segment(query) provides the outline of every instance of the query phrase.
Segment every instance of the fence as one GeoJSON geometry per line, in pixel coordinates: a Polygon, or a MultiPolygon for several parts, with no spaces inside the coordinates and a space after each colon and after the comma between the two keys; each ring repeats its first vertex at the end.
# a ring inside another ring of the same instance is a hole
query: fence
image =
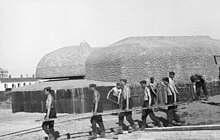
{"type": "MultiPolygon", "coordinates": [[[[82,113],[91,112],[93,107],[93,93],[87,88],[77,88],[73,89],[60,89],[52,92],[52,94],[55,100],[55,106],[58,113],[82,113]]],[[[45,106],[46,97],[42,91],[25,91],[23,92],[14,92],[12,96],[12,111],[13,113],[18,112],[45,112],[46,108],[45,106]]],[[[187,101],[192,98],[191,97],[192,89],[192,85],[188,83],[183,83],[185,84],[177,84],[177,88],[180,94],[179,99],[179,101],[183,102],[187,101]]],[[[143,92],[139,85],[133,85],[132,88],[132,96],[133,104],[134,106],[138,106],[142,105],[143,101],[143,92]]],[[[97,89],[101,94],[101,98],[104,108],[104,110],[110,110],[112,105],[111,101],[107,100],[106,97],[108,92],[112,87],[113,86],[109,86],[107,87],[97,87],[97,89]]],[[[219,82],[209,82],[211,83],[207,83],[208,92],[210,96],[220,94],[219,91],[220,89],[219,82]]],[[[161,104],[165,102],[164,88],[161,84],[158,89],[158,93],[159,101],[157,101],[161,104]]]]}
{"type": "MultiPolygon", "coordinates": [[[[54,97],[55,107],[57,112],[60,113],[80,113],[91,112],[92,110],[93,105],[92,101],[93,93],[87,88],[76,88],[74,89],[63,89],[55,90],[57,91],[52,90],[52,96],[54,97]]],[[[46,108],[46,97],[43,92],[44,91],[25,91],[23,92],[14,92],[12,95],[12,111],[13,113],[20,112],[45,112],[46,108]]],[[[107,100],[106,98],[108,91],[113,87],[111,86],[109,87],[97,87],[98,91],[100,91],[101,95],[101,99],[104,104],[104,109],[107,110],[111,109],[111,101],[107,100]]]]}

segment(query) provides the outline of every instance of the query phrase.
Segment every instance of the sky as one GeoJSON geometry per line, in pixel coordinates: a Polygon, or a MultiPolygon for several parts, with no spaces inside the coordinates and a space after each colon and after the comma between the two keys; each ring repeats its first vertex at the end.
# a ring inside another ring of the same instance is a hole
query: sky
{"type": "Polygon", "coordinates": [[[18,77],[22,74],[32,76],[35,72],[36,67],[41,58],[48,53],[57,49],[67,46],[78,45],[83,41],[88,42],[91,47],[101,47],[109,45],[124,38],[134,36],[182,36],[205,35],[209,36],[215,39],[220,39],[220,0],[0,0],[0,68],[7,69],[12,77],[18,77]]]}

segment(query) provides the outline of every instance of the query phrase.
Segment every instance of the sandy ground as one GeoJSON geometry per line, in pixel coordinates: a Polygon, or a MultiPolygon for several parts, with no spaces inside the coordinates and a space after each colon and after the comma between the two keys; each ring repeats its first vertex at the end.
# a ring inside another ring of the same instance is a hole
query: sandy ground
{"type": "MultiPolygon", "coordinates": [[[[205,104],[198,101],[196,101],[194,102],[184,106],[181,106],[182,110],[181,108],[178,113],[181,117],[181,118],[185,120],[185,125],[192,125],[209,124],[220,124],[220,106],[214,105],[205,104]]],[[[220,95],[215,95],[217,96],[209,97],[209,102],[211,102],[220,103],[220,95]]]]}
{"type": "MultiPolygon", "coordinates": [[[[181,117],[181,119],[185,121],[185,125],[189,125],[210,124],[220,124],[220,106],[214,105],[205,104],[198,101],[195,101],[186,105],[182,105],[178,107],[178,113],[181,117]]],[[[41,126],[41,122],[34,121],[45,116],[41,113],[17,113],[13,114],[10,109],[4,109],[0,108],[0,135],[1,135],[22,130],[41,126]]],[[[90,126],[90,119],[76,120],[69,121],[65,123],[60,124],[59,122],[66,120],[72,120],[70,119],[77,116],[70,114],[66,116],[59,118],[55,121],[58,124],[55,124],[55,129],[59,131],[61,135],[63,134],[70,133],[83,132],[91,130],[90,126]]],[[[21,136],[14,136],[7,139],[15,140],[42,140],[47,135],[42,131],[38,131],[40,132],[35,132],[30,134],[26,134],[21,136]]],[[[117,116],[110,115],[112,116],[103,116],[104,123],[106,128],[117,127],[116,121],[118,121],[117,116]]],[[[220,95],[209,97],[209,102],[220,103],[220,95]]],[[[166,118],[166,114],[162,112],[156,112],[155,114],[162,117],[166,118]]],[[[141,119],[141,114],[135,114],[133,119],[141,119]]],[[[152,121],[148,118],[148,123],[152,121]]],[[[85,139],[85,137],[82,137],[78,139],[85,139]]],[[[57,114],[60,115],[67,115],[65,114],[57,114]]],[[[82,116],[86,114],[81,114],[82,116]]],[[[64,136],[60,138],[65,138],[64,136]]],[[[125,121],[127,125],[128,123],[125,121]]]]}

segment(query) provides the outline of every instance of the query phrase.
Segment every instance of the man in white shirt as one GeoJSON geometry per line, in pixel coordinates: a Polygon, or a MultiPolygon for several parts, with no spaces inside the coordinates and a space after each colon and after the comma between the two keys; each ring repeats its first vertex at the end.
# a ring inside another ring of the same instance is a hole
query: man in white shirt
{"type": "Polygon", "coordinates": [[[108,92],[107,99],[111,101],[112,101],[113,105],[112,103],[112,109],[118,109],[119,108],[120,98],[122,91],[120,83],[117,83],[115,87],[114,87],[108,92]]]}
{"type": "Polygon", "coordinates": [[[122,92],[122,99],[123,97],[122,106],[122,112],[120,112],[118,117],[119,119],[119,128],[116,133],[117,134],[123,134],[124,117],[126,117],[126,119],[130,124],[133,130],[131,131],[136,131],[137,129],[132,117],[132,111],[129,110],[132,109],[132,105],[131,90],[128,84],[127,85],[127,80],[125,79],[120,79],[121,84],[123,89],[122,92]]]}
{"type": "Polygon", "coordinates": [[[169,72],[169,87],[173,94],[174,98],[174,102],[175,104],[178,100],[177,95],[178,97],[179,93],[177,89],[176,88],[174,80],[175,74],[174,72],[169,72]]]}
{"type": "Polygon", "coordinates": [[[153,106],[155,103],[156,105],[158,101],[158,97],[157,90],[158,84],[155,80],[154,77],[151,77],[150,80],[150,92],[152,96],[152,102],[153,106]]]}
{"type": "MultiPolygon", "coordinates": [[[[147,85],[147,82],[144,80],[140,82],[140,84],[144,91],[144,102],[142,107],[144,108],[145,107],[151,107],[152,105],[152,98],[153,98],[151,93],[150,92],[150,86],[149,82],[147,85]]],[[[158,127],[162,127],[162,123],[159,121],[158,117],[156,117],[152,109],[143,109],[142,112],[142,123],[141,130],[142,130],[146,129],[144,128],[147,127],[146,120],[147,116],[149,115],[151,119],[152,120],[156,123],[158,127]]]]}
{"type": "MultiPolygon", "coordinates": [[[[162,80],[165,86],[166,86],[166,90],[165,93],[167,97],[167,103],[170,104],[174,104],[175,102],[174,103],[175,98],[173,90],[170,85],[169,81],[170,81],[168,77],[164,77],[163,79],[162,77],[162,80]]],[[[175,109],[178,107],[174,105],[173,106],[169,106],[167,112],[167,119],[169,123],[170,127],[171,126],[174,124],[178,124],[180,117],[176,114],[175,109]]]]}

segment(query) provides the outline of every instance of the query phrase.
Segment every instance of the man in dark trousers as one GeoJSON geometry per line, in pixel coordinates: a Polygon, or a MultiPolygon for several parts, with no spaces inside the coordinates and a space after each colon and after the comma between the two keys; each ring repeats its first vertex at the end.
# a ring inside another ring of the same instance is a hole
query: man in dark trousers
{"type": "MultiPolygon", "coordinates": [[[[172,88],[172,84],[171,86],[170,81],[168,77],[164,77],[163,79],[162,77],[162,80],[164,84],[166,87],[165,93],[167,97],[167,104],[174,104],[177,103],[174,101],[178,100],[174,98],[176,98],[174,88],[172,88]]],[[[178,108],[174,105],[173,106],[169,106],[167,112],[167,119],[169,123],[169,126],[176,125],[180,125],[179,121],[180,117],[176,114],[175,109],[178,108]]]]}
{"type": "Polygon", "coordinates": [[[54,118],[56,118],[56,112],[54,103],[54,99],[52,95],[51,94],[51,87],[47,87],[45,88],[44,89],[44,93],[47,97],[46,102],[46,115],[44,119],[46,120],[43,122],[42,127],[46,134],[48,135],[49,139],[49,140],[53,140],[56,139],[54,128],[54,121],[49,119],[54,118]]]}
{"type": "Polygon", "coordinates": [[[120,112],[118,117],[119,119],[119,128],[116,133],[117,134],[123,134],[124,117],[126,116],[127,121],[129,122],[133,130],[131,131],[135,131],[137,130],[133,120],[132,117],[132,111],[129,111],[129,109],[132,109],[132,105],[131,90],[128,84],[127,85],[127,80],[125,79],[120,79],[121,84],[123,89],[122,92],[122,99],[123,97],[122,106],[122,111],[124,112],[120,112]]]}
{"type": "Polygon", "coordinates": [[[102,118],[102,115],[98,115],[97,113],[102,113],[103,111],[103,106],[101,100],[100,94],[98,90],[97,92],[96,85],[97,84],[91,84],[89,85],[90,91],[91,89],[94,93],[93,94],[93,116],[91,118],[91,122],[92,126],[93,134],[89,139],[96,139],[97,137],[97,129],[96,124],[98,124],[100,128],[101,132],[100,138],[101,137],[105,137],[105,129],[102,118]]]}
{"type": "Polygon", "coordinates": [[[190,79],[193,85],[193,89],[194,93],[192,95],[193,100],[195,100],[195,94],[197,95],[199,100],[201,100],[201,89],[202,89],[205,96],[205,99],[208,100],[208,94],[206,84],[205,78],[201,75],[197,74],[193,75],[190,77],[190,79]]]}
{"type": "MultiPolygon", "coordinates": [[[[152,101],[153,97],[154,98],[150,92],[150,86],[149,82],[147,86],[147,82],[144,80],[140,82],[140,84],[144,91],[144,102],[142,107],[144,108],[145,107],[151,107],[153,102],[152,101]]],[[[146,120],[147,116],[149,115],[152,121],[153,120],[155,122],[158,127],[162,127],[162,123],[159,120],[155,115],[152,109],[143,109],[142,112],[142,125],[141,130],[142,130],[146,129],[144,128],[147,127],[146,120]]]]}

